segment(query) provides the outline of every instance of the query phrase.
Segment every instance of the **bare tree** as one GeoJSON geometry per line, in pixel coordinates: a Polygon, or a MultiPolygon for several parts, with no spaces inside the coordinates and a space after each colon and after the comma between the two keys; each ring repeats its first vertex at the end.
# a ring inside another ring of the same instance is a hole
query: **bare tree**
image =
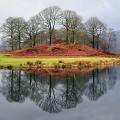
{"type": "Polygon", "coordinates": [[[77,14],[73,11],[68,10],[64,10],[61,15],[62,17],[61,22],[60,20],[61,25],[63,25],[65,27],[66,31],[66,43],[69,43],[69,31],[71,27],[71,20],[74,14],[77,14]]]}
{"type": "Polygon", "coordinates": [[[58,6],[53,6],[49,7],[40,12],[38,15],[40,22],[40,23],[44,29],[48,31],[49,35],[49,44],[53,43],[52,42],[52,38],[55,28],[55,26],[57,22],[60,18],[60,14],[61,10],[58,6]]]}
{"type": "Polygon", "coordinates": [[[81,43],[85,44],[87,38],[87,40],[88,40],[86,32],[86,29],[84,24],[80,22],[77,27],[75,31],[76,32],[75,39],[76,39],[75,43],[80,43],[81,40],[81,43]]]}
{"type": "Polygon", "coordinates": [[[26,36],[25,32],[26,28],[26,22],[23,18],[19,17],[17,18],[15,18],[15,33],[16,39],[18,43],[18,48],[21,49],[21,43],[25,40],[26,36]]]}
{"type": "Polygon", "coordinates": [[[72,43],[75,43],[75,33],[82,28],[82,22],[81,24],[82,19],[83,18],[78,15],[76,14],[78,13],[74,13],[72,17],[71,15],[70,23],[70,27],[72,34],[72,43]]]}
{"type": "Polygon", "coordinates": [[[105,34],[101,42],[101,48],[106,51],[111,52],[113,52],[115,50],[116,46],[117,37],[116,34],[113,29],[108,29],[105,34]]]}
{"type": "MultiPolygon", "coordinates": [[[[86,27],[86,28],[88,32],[92,37],[92,47],[95,48],[95,38],[97,38],[96,42],[101,35],[105,29],[105,25],[97,18],[96,17],[92,17],[85,23],[86,27]]],[[[98,45],[97,46],[98,48],[98,45]]]]}
{"type": "Polygon", "coordinates": [[[15,29],[15,18],[11,17],[7,18],[5,22],[1,27],[1,31],[3,34],[2,33],[2,38],[3,38],[8,42],[8,46],[11,47],[12,50],[14,50],[14,43],[15,29]]]}
{"type": "Polygon", "coordinates": [[[107,29],[106,25],[104,25],[101,21],[99,24],[98,31],[96,37],[96,48],[99,49],[100,45],[100,40],[104,38],[104,34],[105,34],[107,29]]]}
{"type": "Polygon", "coordinates": [[[40,20],[37,15],[33,17],[28,21],[27,26],[26,32],[28,36],[31,43],[31,47],[36,45],[36,38],[38,34],[39,34],[42,29],[40,25],[40,20]]]}

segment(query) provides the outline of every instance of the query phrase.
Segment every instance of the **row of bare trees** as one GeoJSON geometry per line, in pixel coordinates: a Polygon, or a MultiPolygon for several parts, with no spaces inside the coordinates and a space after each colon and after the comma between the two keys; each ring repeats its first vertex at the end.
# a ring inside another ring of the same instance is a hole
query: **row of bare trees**
{"type": "Polygon", "coordinates": [[[84,24],[82,21],[82,17],[75,12],[76,11],[67,10],[63,10],[63,11],[57,6],[53,6],[46,8],[34,16],[32,17],[27,21],[23,18],[19,17],[11,17],[7,18],[5,22],[1,27],[2,37],[3,41],[7,42],[7,44],[12,50],[16,49],[20,49],[23,47],[32,47],[38,45],[36,44],[44,43],[46,42],[50,44],[52,43],[52,39],[59,39],[64,40],[67,44],[74,43],[79,43],[90,44],[93,48],[102,49],[104,48],[104,50],[112,48],[115,44],[116,38],[115,33],[112,31],[108,31],[108,29],[106,25],[101,21],[98,18],[94,17],[89,18],[84,24]]]}

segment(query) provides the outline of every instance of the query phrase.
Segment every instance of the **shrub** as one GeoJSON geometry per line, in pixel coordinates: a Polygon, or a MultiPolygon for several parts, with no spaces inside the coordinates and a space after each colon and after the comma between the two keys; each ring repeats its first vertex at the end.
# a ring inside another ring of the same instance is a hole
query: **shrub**
{"type": "Polygon", "coordinates": [[[34,65],[33,64],[32,62],[28,61],[26,64],[30,66],[34,65]]]}
{"type": "Polygon", "coordinates": [[[37,65],[38,64],[42,64],[42,61],[38,60],[34,63],[37,65]]]}
{"type": "Polygon", "coordinates": [[[0,69],[3,69],[4,68],[1,64],[0,67],[0,69]]]}
{"type": "Polygon", "coordinates": [[[21,67],[24,65],[20,64],[20,68],[21,67]]]}
{"type": "Polygon", "coordinates": [[[66,64],[64,64],[61,66],[63,70],[64,69],[66,68],[66,64]]]}
{"type": "Polygon", "coordinates": [[[64,63],[64,61],[60,60],[59,59],[58,63],[64,63]]]}
{"type": "Polygon", "coordinates": [[[14,67],[12,65],[8,65],[7,68],[8,69],[12,69],[14,67]]]}
{"type": "Polygon", "coordinates": [[[79,68],[83,68],[85,65],[84,64],[86,63],[82,62],[79,62],[78,65],[79,68]]]}

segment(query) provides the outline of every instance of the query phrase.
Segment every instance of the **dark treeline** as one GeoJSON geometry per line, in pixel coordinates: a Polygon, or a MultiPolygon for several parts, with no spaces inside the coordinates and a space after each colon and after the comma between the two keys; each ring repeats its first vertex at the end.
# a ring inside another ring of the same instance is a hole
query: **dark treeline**
{"type": "Polygon", "coordinates": [[[116,37],[115,32],[111,29],[110,29],[101,21],[96,17],[91,17],[85,22],[82,21],[82,17],[75,12],[76,11],[66,10],[62,10],[57,6],[52,6],[47,8],[46,8],[34,16],[32,17],[27,21],[24,18],[20,17],[11,17],[7,18],[3,25],[1,27],[2,39],[3,45],[7,46],[8,48],[12,50],[19,49],[27,47],[33,47],[40,44],[45,43],[49,43],[49,46],[52,42],[52,40],[63,40],[66,44],[70,44],[70,43],[74,44],[79,43],[86,44],[91,46],[94,48],[101,49],[107,51],[111,51],[114,47],[115,49],[116,41],[116,37]]]}

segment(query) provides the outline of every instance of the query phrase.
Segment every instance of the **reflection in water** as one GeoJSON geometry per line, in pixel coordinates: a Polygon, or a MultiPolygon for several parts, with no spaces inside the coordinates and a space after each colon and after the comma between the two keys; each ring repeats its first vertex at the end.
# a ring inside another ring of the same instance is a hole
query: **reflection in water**
{"type": "Polygon", "coordinates": [[[0,91],[6,98],[9,102],[15,102],[22,103],[24,102],[26,98],[28,98],[32,101],[39,107],[43,110],[50,113],[57,113],[61,111],[63,110],[61,109],[67,109],[74,108],[79,104],[83,102],[83,95],[87,97],[88,99],[92,101],[96,101],[109,90],[113,88],[113,87],[116,83],[117,77],[116,69],[114,68],[108,68],[101,70],[97,69],[92,71],[92,72],[84,74],[80,74],[68,75],[61,77],[57,77],[57,78],[50,75],[45,76],[40,74],[39,75],[34,72],[25,73],[21,71],[10,70],[4,71],[3,70],[2,77],[2,82],[0,87],[0,91]]]}

